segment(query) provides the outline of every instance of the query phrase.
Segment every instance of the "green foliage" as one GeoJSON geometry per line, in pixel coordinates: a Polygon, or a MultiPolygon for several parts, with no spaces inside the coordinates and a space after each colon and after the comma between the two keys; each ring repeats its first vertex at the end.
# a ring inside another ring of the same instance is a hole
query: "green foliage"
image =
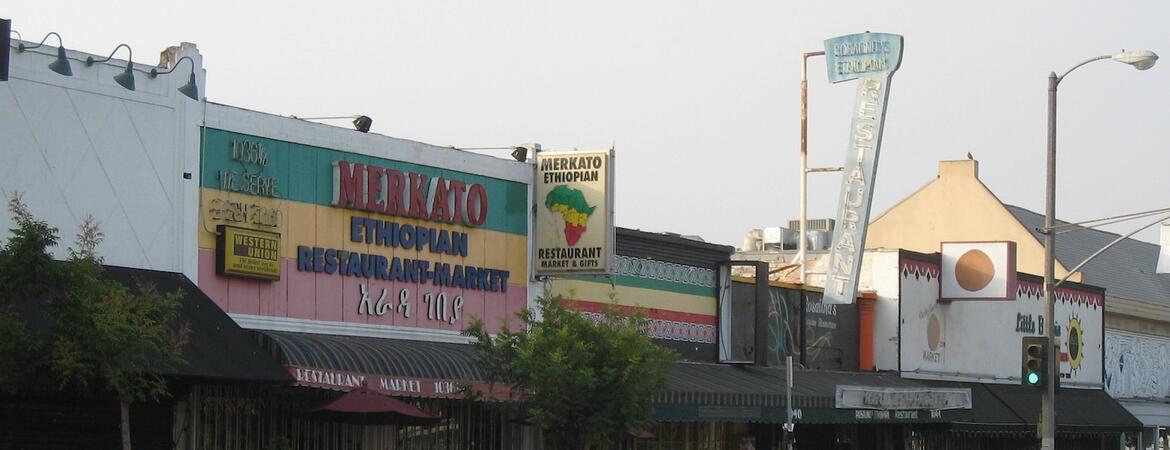
{"type": "Polygon", "coordinates": [[[664,387],[670,364],[677,356],[671,351],[654,344],[645,332],[646,322],[642,314],[624,315],[615,305],[608,308],[598,322],[564,306],[562,296],[551,296],[546,294],[537,299],[537,311],[525,310],[518,315],[524,326],[516,332],[506,326],[493,339],[480,319],[475,319],[464,333],[475,338],[474,346],[492,381],[509,385],[521,396],[530,421],[542,429],[546,446],[556,449],[580,449],[592,446],[607,446],[620,441],[629,431],[643,429],[653,419],[652,395],[664,387]]]}
{"type": "Polygon", "coordinates": [[[57,229],[35,218],[21,200],[20,194],[15,194],[9,199],[8,208],[16,225],[11,230],[11,237],[0,248],[0,393],[13,394],[26,390],[36,379],[42,379],[47,369],[43,357],[47,352],[46,339],[39,339],[29,332],[27,322],[44,323],[44,314],[32,302],[54,296],[62,280],[60,266],[54,262],[47,249],[57,244],[57,229]]]}
{"type": "Polygon", "coordinates": [[[188,333],[178,314],[182,292],[161,294],[151,285],[140,286],[134,291],[118,282],[102,279],[102,260],[95,250],[104,238],[92,218],[86,218],[66,261],[54,261],[48,250],[58,244],[57,230],[34,217],[17,195],[8,202],[17,226],[11,230],[11,237],[0,250],[0,391],[16,393],[47,387],[84,392],[109,392],[126,401],[141,401],[166,395],[166,384],[157,371],[182,364],[181,351],[188,333]]]}

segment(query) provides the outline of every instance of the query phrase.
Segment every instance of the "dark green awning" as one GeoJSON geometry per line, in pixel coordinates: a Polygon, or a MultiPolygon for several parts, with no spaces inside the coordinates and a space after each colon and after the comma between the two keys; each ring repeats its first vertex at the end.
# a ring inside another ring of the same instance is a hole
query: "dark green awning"
{"type": "MultiPolygon", "coordinates": [[[[785,369],[738,365],[680,362],[675,364],[666,389],[655,397],[656,418],[660,421],[718,421],[782,423],[786,420],[785,389],[786,374],[785,369]]],[[[834,408],[837,385],[885,388],[908,388],[929,389],[933,387],[914,380],[906,379],[890,373],[795,370],[794,375],[793,404],[798,423],[947,423],[970,417],[970,410],[948,410],[931,412],[927,410],[883,411],[844,409],[834,408]]]]}
{"type": "Polygon", "coordinates": [[[240,327],[193,283],[182,274],[122,267],[105,266],[101,277],[119,282],[133,290],[137,289],[144,284],[153,284],[160,293],[182,292],[180,311],[181,318],[189,327],[188,342],[181,351],[186,365],[162,371],[165,376],[209,380],[274,383],[289,383],[293,378],[263,348],[250,333],[240,327]]]}

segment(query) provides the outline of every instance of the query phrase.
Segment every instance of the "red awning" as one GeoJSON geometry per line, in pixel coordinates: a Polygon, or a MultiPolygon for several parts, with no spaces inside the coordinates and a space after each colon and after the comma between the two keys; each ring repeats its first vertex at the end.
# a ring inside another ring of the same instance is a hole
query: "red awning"
{"type": "Polygon", "coordinates": [[[439,418],[420,409],[410,404],[362,386],[361,388],[352,390],[338,398],[305,413],[306,417],[336,422],[378,425],[396,424],[401,425],[419,425],[437,422],[439,418]]]}

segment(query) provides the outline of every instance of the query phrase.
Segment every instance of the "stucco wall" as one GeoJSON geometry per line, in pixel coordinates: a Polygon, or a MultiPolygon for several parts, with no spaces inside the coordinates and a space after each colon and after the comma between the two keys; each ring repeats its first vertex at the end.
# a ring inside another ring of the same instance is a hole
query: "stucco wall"
{"type": "MultiPolygon", "coordinates": [[[[107,264],[185,273],[194,280],[197,271],[194,231],[198,172],[197,129],[203,105],[176,92],[177,87],[187,82],[190,68],[184,62],[175,73],[152,79],[147,76],[151,66],[136,63],[133,68],[137,90],[129,91],[111,79],[126,67],[125,59],[85,66],[86,53],[68,51],[73,76],[68,77],[52,72],[46,66],[55,59],[57,48],[46,46],[20,53],[12,49],[10,81],[0,83],[0,162],[0,194],[7,197],[19,191],[34,214],[60,229],[61,245],[53,251],[56,257],[66,257],[84,217],[91,214],[99,223],[106,240],[98,249],[107,264]]],[[[199,89],[204,87],[200,56],[193,45],[184,44],[179,54],[193,57],[199,89]]],[[[0,211],[0,229],[7,230],[14,225],[9,211],[0,211]]]]}
{"type": "MultiPolygon", "coordinates": [[[[902,248],[919,252],[932,253],[939,251],[939,243],[943,241],[977,241],[1004,240],[1017,242],[1017,271],[1043,275],[1044,247],[1028,230],[1024,228],[985,185],[978,178],[978,162],[972,160],[940,161],[938,177],[873,221],[869,227],[866,243],[866,248],[902,248]]],[[[1058,266],[1057,271],[1058,277],[1063,277],[1068,271],[1058,266]]],[[[1069,280],[1080,281],[1080,275],[1076,274],[1069,280]]]]}

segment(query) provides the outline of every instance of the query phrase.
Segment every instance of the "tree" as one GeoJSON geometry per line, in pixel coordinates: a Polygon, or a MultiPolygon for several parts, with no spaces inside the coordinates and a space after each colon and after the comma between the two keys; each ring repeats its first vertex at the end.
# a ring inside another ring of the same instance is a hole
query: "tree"
{"type": "Polygon", "coordinates": [[[13,367],[20,376],[0,379],[0,387],[19,392],[36,389],[27,382],[29,375],[41,374],[53,381],[58,389],[80,392],[100,391],[112,394],[119,399],[123,449],[130,450],[129,405],[134,402],[160,399],[168,394],[166,381],[158,372],[183,364],[181,352],[189,330],[178,318],[182,292],[160,293],[151,285],[142,285],[133,290],[123,284],[102,278],[102,258],[95,252],[103,237],[95,221],[88,216],[81,225],[76,244],[65,261],[53,261],[48,249],[57,245],[57,230],[33,216],[17,194],[9,200],[9,209],[16,222],[11,238],[0,250],[0,336],[9,336],[23,344],[24,348],[0,347],[0,356],[14,359],[0,361],[3,367],[0,373],[8,373],[8,366],[24,362],[27,367],[13,367]]]}
{"type": "Polygon", "coordinates": [[[670,364],[678,355],[653,343],[645,331],[646,321],[640,312],[631,315],[623,314],[614,304],[607,308],[599,320],[594,320],[565,307],[563,297],[546,294],[536,299],[538,315],[527,309],[518,314],[523,326],[516,332],[506,326],[493,338],[480,319],[475,318],[464,333],[476,339],[473,344],[491,381],[508,384],[519,397],[532,422],[542,429],[545,444],[554,449],[586,449],[596,446],[607,446],[619,441],[632,430],[641,430],[651,422],[653,413],[650,396],[664,388],[670,364]]]}

